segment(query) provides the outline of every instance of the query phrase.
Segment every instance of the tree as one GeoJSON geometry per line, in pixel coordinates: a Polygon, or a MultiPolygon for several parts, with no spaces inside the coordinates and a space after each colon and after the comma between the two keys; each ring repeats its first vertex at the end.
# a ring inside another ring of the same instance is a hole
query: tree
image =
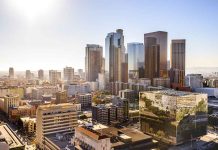
{"type": "Polygon", "coordinates": [[[157,132],[157,136],[163,138],[161,137],[165,137],[165,133],[163,131],[159,130],[157,132]]]}

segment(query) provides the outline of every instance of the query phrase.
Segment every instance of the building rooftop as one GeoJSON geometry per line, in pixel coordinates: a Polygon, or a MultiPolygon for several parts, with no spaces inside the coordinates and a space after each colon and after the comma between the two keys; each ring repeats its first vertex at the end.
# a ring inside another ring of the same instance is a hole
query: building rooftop
{"type": "Polygon", "coordinates": [[[23,118],[20,118],[22,122],[26,122],[31,121],[36,122],[36,118],[25,117],[21,117],[23,118]]]}
{"type": "Polygon", "coordinates": [[[71,143],[71,139],[73,135],[71,134],[62,133],[58,133],[56,134],[50,134],[45,136],[46,138],[62,150],[62,149],[69,148],[66,150],[74,150],[74,147],[71,143]]]}
{"type": "Polygon", "coordinates": [[[134,92],[134,90],[129,89],[126,89],[122,90],[119,91],[123,92],[134,92]]]}
{"type": "Polygon", "coordinates": [[[17,136],[10,128],[7,124],[0,124],[0,141],[3,142],[3,141],[7,144],[8,144],[10,149],[14,148],[23,147],[24,147],[23,143],[22,142],[17,136]]]}
{"type": "Polygon", "coordinates": [[[119,136],[121,138],[123,137],[124,139],[129,138],[127,139],[131,138],[131,141],[134,142],[143,140],[152,139],[152,137],[141,132],[135,129],[129,128],[123,128],[119,129],[114,127],[107,127],[109,128],[99,129],[101,130],[96,130],[96,131],[106,135],[110,137],[117,136],[119,136]]]}
{"type": "Polygon", "coordinates": [[[4,96],[4,98],[8,98],[19,97],[19,95],[17,94],[8,94],[4,96]]]}
{"type": "MultiPolygon", "coordinates": [[[[94,130],[85,126],[81,127],[76,127],[76,130],[80,132],[93,139],[97,140],[106,139],[104,138],[109,138],[109,137],[96,131],[97,130],[94,130]]],[[[102,130],[101,128],[100,130],[102,130]]]]}
{"type": "Polygon", "coordinates": [[[62,103],[60,104],[54,104],[40,105],[38,108],[38,109],[43,110],[44,110],[51,109],[49,110],[53,109],[55,110],[56,109],[65,108],[69,108],[76,105],[72,104],[73,103],[62,103]]]}
{"type": "MultiPolygon", "coordinates": [[[[196,93],[181,91],[177,91],[170,89],[167,90],[163,90],[153,91],[146,91],[146,93],[161,94],[161,95],[176,96],[183,96],[194,95],[198,95],[202,93],[196,93]]],[[[142,93],[144,92],[139,92],[142,93]]]]}

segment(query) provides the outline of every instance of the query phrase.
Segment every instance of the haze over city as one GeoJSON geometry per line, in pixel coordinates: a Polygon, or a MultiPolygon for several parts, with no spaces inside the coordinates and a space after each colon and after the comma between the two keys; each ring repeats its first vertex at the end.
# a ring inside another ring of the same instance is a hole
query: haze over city
{"type": "Polygon", "coordinates": [[[145,1],[141,0],[129,1],[131,0],[94,0],[90,1],[80,0],[31,0],[31,2],[27,0],[0,0],[0,47],[1,53],[0,66],[0,70],[8,70],[9,67],[13,67],[17,70],[27,70],[25,69],[37,70],[41,68],[46,70],[53,69],[61,69],[66,66],[72,66],[77,69],[80,68],[84,69],[85,63],[85,48],[86,44],[91,43],[99,44],[105,48],[105,36],[110,32],[120,28],[124,29],[125,43],[126,48],[128,42],[144,42],[144,33],[155,31],[168,31],[168,60],[170,59],[169,48],[171,39],[184,38],[187,44],[186,49],[186,67],[217,67],[218,62],[217,55],[218,40],[217,36],[218,17],[214,17],[217,13],[218,3],[216,0],[207,1],[203,0],[185,0],[181,1],[169,0],[158,0],[154,1],[148,0],[145,1]]]}
{"type": "Polygon", "coordinates": [[[218,0],[212,0],[65,0],[0,0],[0,150],[150,150],[218,150],[218,50],[218,29],[218,0]]]}

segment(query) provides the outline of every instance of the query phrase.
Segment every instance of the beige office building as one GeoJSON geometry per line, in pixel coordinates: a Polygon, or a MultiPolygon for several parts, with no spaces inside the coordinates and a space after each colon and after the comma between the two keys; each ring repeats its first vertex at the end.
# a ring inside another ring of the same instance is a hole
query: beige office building
{"type": "Polygon", "coordinates": [[[73,81],[74,75],[74,68],[70,67],[65,67],[63,71],[64,75],[64,80],[68,82],[69,83],[73,81]]]}
{"type": "Polygon", "coordinates": [[[58,91],[56,94],[56,104],[65,103],[67,103],[68,99],[67,95],[67,91],[58,91]]]}
{"type": "Polygon", "coordinates": [[[19,95],[16,94],[12,95],[14,94],[10,94],[5,96],[4,97],[4,111],[8,116],[9,110],[9,108],[14,107],[18,107],[19,105],[19,95]]]}
{"type": "Polygon", "coordinates": [[[36,117],[37,115],[36,122],[37,122],[36,127],[36,140],[37,144],[41,149],[45,150],[49,149],[48,150],[52,149],[48,139],[47,141],[46,138],[47,137],[56,134],[69,134],[74,132],[74,129],[77,125],[77,116],[76,105],[68,103],[65,103],[61,104],[57,104],[59,105],[54,104],[48,105],[42,105],[37,108],[37,110],[36,117]]]}
{"type": "Polygon", "coordinates": [[[53,85],[57,85],[61,80],[61,72],[59,72],[56,70],[49,70],[49,79],[51,84],[53,85]]]}

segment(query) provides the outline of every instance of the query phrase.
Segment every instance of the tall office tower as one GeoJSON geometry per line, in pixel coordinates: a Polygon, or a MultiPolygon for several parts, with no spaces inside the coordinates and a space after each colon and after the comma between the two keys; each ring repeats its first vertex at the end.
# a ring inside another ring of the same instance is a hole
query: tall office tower
{"type": "Polygon", "coordinates": [[[103,56],[102,61],[102,66],[101,73],[105,73],[105,58],[103,56]]]}
{"type": "Polygon", "coordinates": [[[128,58],[128,63],[129,77],[132,79],[136,79],[145,77],[144,76],[144,47],[143,43],[129,43],[127,44],[128,58]]]}
{"type": "MultiPolygon", "coordinates": [[[[58,134],[63,136],[69,134],[74,133],[74,129],[77,125],[77,112],[76,105],[68,103],[64,103],[62,104],[57,104],[59,105],[54,104],[46,105],[42,105],[37,108],[36,117],[37,122],[36,123],[36,143],[39,147],[41,149],[50,149],[51,143],[49,139],[54,136],[54,138],[58,136],[58,134]]],[[[56,148],[51,148],[54,149],[58,149],[56,148]]]]}
{"type": "Polygon", "coordinates": [[[26,79],[29,80],[30,80],[32,75],[30,70],[26,70],[26,79]]]}
{"type": "MultiPolygon", "coordinates": [[[[148,38],[146,37],[151,37],[156,38],[157,41],[156,41],[159,46],[160,52],[160,60],[159,64],[160,68],[160,77],[167,77],[167,32],[162,31],[158,31],[156,32],[148,33],[144,34],[144,39],[148,38]]],[[[147,43],[145,39],[144,41],[144,45],[146,48],[147,43]]],[[[146,55],[145,58],[146,60],[146,55]]]]}
{"type": "Polygon", "coordinates": [[[185,39],[180,39],[178,40],[172,40],[171,47],[171,66],[170,75],[171,83],[175,84],[179,86],[184,86],[185,82],[185,47],[186,43],[185,39]]]}
{"type": "Polygon", "coordinates": [[[38,69],[38,79],[40,80],[44,80],[44,72],[41,68],[39,71],[38,69]]]}
{"type": "Polygon", "coordinates": [[[122,72],[121,67],[123,61],[124,63],[125,53],[124,41],[123,30],[121,29],[117,29],[116,32],[108,33],[107,37],[105,39],[105,70],[108,75],[109,72],[109,82],[121,81],[122,72]]]}
{"type": "Polygon", "coordinates": [[[98,74],[102,72],[102,68],[103,50],[102,46],[93,44],[87,44],[86,47],[85,65],[86,79],[86,81],[96,81],[98,78],[98,74]]]}
{"type": "Polygon", "coordinates": [[[14,78],[14,69],[15,68],[11,67],[9,69],[9,78],[12,79],[14,78]]]}
{"type": "Polygon", "coordinates": [[[74,75],[74,68],[70,67],[65,67],[63,71],[64,75],[64,80],[68,82],[69,82],[73,81],[74,75]]]}
{"type": "Polygon", "coordinates": [[[61,79],[61,72],[59,72],[56,70],[49,70],[49,79],[51,84],[53,85],[57,85],[61,79]]]}
{"type": "Polygon", "coordinates": [[[145,78],[149,78],[153,84],[153,78],[156,78],[160,76],[160,47],[158,43],[157,45],[157,39],[153,37],[148,37],[146,38],[145,39],[145,44],[146,42],[145,47],[145,78]]]}
{"type": "Polygon", "coordinates": [[[67,91],[58,91],[56,94],[56,104],[65,103],[67,103],[68,99],[67,95],[67,91]]]}
{"type": "Polygon", "coordinates": [[[127,83],[128,81],[128,55],[126,52],[125,57],[125,59],[123,63],[122,61],[121,68],[122,73],[121,82],[127,83]]]}

